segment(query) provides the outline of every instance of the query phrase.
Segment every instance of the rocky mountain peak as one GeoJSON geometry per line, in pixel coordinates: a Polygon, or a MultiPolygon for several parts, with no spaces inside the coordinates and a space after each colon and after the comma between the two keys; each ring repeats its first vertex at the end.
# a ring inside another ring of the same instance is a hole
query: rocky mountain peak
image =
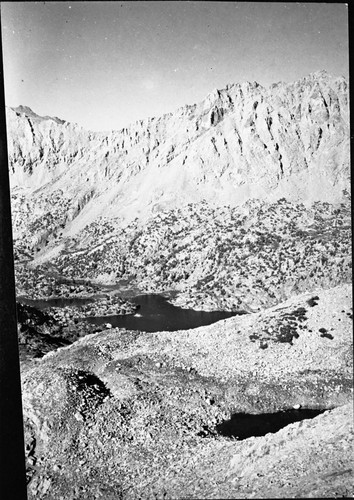
{"type": "Polygon", "coordinates": [[[23,114],[29,117],[38,117],[40,116],[33,112],[33,111],[30,107],[22,105],[20,105],[17,107],[10,108],[17,113],[22,114],[23,114]]]}
{"type": "Polygon", "coordinates": [[[41,116],[34,112],[30,107],[22,105],[18,105],[20,106],[9,108],[12,109],[17,115],[21,116],[22,115],[26,118],[35,119],[33,120],[39,121],[46,120],[50,120],[54,121],[59,124],[64,124],[66,120],[63,120],[57,117],[45,116],[41,116]]]}

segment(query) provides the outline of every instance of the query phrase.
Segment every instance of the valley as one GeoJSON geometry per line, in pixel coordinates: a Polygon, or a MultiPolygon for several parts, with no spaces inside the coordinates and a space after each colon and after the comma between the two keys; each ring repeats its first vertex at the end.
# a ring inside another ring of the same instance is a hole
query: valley
{"type": "Polygon", "coordinates": [[[26,106],[7,109],[19,342],[25,423],[27,479],[30,499],[224,498],[334,496],[351,496],[354,491],[351,456],[353,443],[352,414],[352,228],[350,182],[348,86],[345,79],[320,71],[291,84],[277,83],[266,89],[255,82],[230,85],[212,92],[200,103],[108,133],[91,132],[58,118],[42,117],[26,106]],[[251,425],[261,416],[256,433],[243,435],[243,418],[251,425]],[[233,422],[232,433],[222,433],[233,422]]]}

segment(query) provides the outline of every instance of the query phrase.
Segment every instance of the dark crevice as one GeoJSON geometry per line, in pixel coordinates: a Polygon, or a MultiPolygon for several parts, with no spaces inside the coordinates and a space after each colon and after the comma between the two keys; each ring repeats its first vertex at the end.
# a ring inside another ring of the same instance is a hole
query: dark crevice
{"type": "Polygon", "coordinates": [[[33,142],[34,145],[35,143],[35,136],[36,138],[33,126],[31,121],[28,117],[27,120],[29,124],[31,130],[33,142]]]}
{"type": "Polygon", "coordinates": [[[318,132],[318,138],[316,148],[317,149],[319,148],[322,137],[323,132],[321,127],[319,127],[318,132]]]}

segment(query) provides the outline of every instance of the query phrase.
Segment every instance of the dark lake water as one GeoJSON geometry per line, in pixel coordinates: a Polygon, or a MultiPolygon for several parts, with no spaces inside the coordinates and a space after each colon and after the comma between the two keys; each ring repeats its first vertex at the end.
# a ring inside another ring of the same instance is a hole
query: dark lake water
{"type": "Polygon", "coordinates": [[[289,424],[308,419],[312,419],[327,410],[323,409],[305,409],[293,409],[282,412],[259,414],[254,415],[250,414],[240,413],[232,415],[231,419],[220,424],[216,428],[216,432],[221,435],[229,437],[235,437],[240,440],[247,439],[252,436],[263,436],[269,433],[275,433],[289,424]]]}
{"type": "Polygon", "coordinates": [[[244,314],[241,311],[237,313],[233,312],[216,311],[212,312],[196,311],[192,309],[184,309],[171,305],[163,296],[155,294],[147,294],[133,297],[130,301],[140,305],[140,307],[135,315],[88,318],[87,321],[97,324],[110,323],[113,327],[117,327],[148,332],[185,330],[211,324],[220,320],[228,318],[240,314],[244,314]]]}
{"type": "MultiPolygon", "coordinates": [[[[140,306],[136,314],[123,316],[119,315],[113,316],[96,317],[86,318],[86,321],[99,325],[106,323],[110,323],[113,327],[125,328],[129,330],[137,330],[149,332],[164,331],[172,331],[189,329],[207,325],[240,314],[244,314],[244,311],[236,312],[215,311],[211,312],[197,311],[190,309],[183,309],[168,303],[166,298],[157,294],[144,294],[131,297],[128,300],[140,306]]],[[[43,300],[33,300],[18,298],[19,301],[29,305],[40,309],[44,309],[50,307],[81,306],[94,301],[94,299],[62,298],[43,300]]]]}

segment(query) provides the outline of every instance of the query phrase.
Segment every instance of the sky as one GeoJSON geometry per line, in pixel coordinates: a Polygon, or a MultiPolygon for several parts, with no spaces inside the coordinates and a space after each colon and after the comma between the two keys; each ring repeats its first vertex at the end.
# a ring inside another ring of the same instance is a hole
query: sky
{"type": "Polygon", "coordinates": [[[26,105],[39,115],[56,116],[65,120],[77,123],[87,129],[104,131],[122,128],[139,119],[158,116],[175,110],[182,105],[200,102],[215,88],[222,89],[229,83],[256,82],[266,87],[278,81],[292,82],[322,68],[337,76],[349,76],[348,34],[348,9],[346,4],[334,3],[221,2],[165,1],[65,2],[1,2],[1,15],[6,105],[11,106],[26,105]]]}

